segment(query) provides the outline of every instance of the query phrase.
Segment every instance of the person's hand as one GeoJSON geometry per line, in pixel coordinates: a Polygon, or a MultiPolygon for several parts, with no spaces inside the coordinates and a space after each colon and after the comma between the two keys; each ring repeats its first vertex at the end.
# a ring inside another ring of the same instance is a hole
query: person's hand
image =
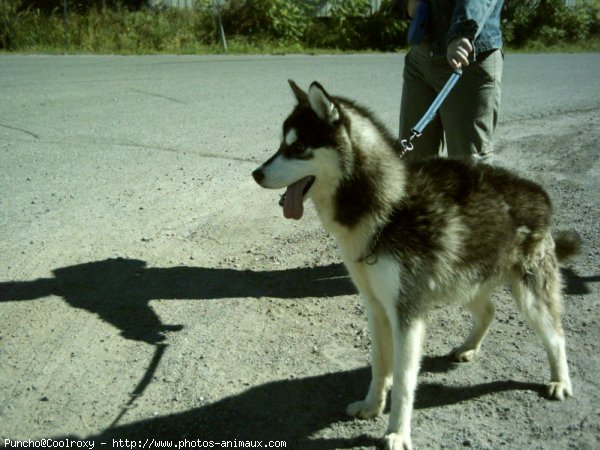
{"type": "Polygon", "coordinates": [[[469,65],[469,56],[473,49],[472,45],[468,39],[463,37],[452,40],[447,49],[447,60],[451,67],[456,70],[469,65]]]}

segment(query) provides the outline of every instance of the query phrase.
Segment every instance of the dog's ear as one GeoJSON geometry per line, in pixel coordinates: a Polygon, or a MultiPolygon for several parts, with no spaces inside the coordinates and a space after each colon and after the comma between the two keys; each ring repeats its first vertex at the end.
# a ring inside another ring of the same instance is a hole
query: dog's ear
{"type": "Polygon", "coordinates": [[[307,93],[302,90],[294,81],[290,79],[288,82],[299,104],[308,104],[308,97],[307,93]]]}
{"type": "Polygon", "coordinates": [[[308,97],[310,106],[320,119],[324,120],[331,124],[339,120],[340,114],[337,106],[321,85],[317,82],[313,82],[309,89],[308,97]]]}

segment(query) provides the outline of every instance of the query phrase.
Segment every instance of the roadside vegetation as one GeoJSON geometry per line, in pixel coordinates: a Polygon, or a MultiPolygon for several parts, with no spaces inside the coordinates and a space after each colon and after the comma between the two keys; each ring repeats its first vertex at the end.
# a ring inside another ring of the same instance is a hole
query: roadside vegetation
{"type": "MultiPolygon", "coordinates": [[[[393,51],[405,47],[409,22],[395,14],[392,0],[384,0],[380,10],[371,13],[368,0],[330,0],[326,11],[317,8],[324,3],[317,0],[197,0],[193,9],[147,7],[144,0],[66,0],[68,14],[64,15],[63,0],[0,0],[0,50],[15,52],[148,54],[153,53],[219,53],[224,51],[220,25],[222,24],[229,53],[311,53],[341,51],[393,51]]],[[[503,15],[503,30],[506,46],[510,49],[529,51],[600,51],[600,0],[579,1],[575,6],[566,6],[564,0],[506,0],[503,15]]]]}

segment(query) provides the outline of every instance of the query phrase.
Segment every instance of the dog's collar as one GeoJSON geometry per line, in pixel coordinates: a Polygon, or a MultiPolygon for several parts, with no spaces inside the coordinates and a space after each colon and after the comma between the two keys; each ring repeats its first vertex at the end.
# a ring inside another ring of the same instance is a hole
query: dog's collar
{"type": "Polygon", "coordinates": [[[357,260],[358,263],[364,263],[368,265],[372,265],[376,264],[378,259],[377,250],[379,246],[380,240],[383,230],[383,226],[378,226],[376,230],[371,237],[369,245],[365,251],[357,260]]]}

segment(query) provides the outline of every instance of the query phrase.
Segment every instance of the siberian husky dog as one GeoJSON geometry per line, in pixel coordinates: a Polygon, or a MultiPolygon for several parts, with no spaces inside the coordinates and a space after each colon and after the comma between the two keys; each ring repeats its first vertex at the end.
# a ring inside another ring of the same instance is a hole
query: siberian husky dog
{"type": "Polygon", "coordinates": [[[336,238],[345,264],[366,305],[371,341],[372,379],[365,399],[348,404],[347,413],[360,418],[370,418],[382,413],[391,387],[391,409],[383,446],[388,449],[411,449],[410,423],[420,361],[420,353],[428,311],[437,304],[464,304],[472,314],[473,325],[468,337],[451,355],[457,361],[471,361],[477,354],[495,313],[490,294],[501,284],[508,285],[518,306],[543,342],[550,365],[549,398],[561,400],[572,394],[561,322],[561,280],[557,263],[579,251],[579,237],[574,231],[552,235],[550,229],[551,204],[548,195],[540,186],[497,167],[470,165],[446,159],[408,162],[403,159],[397,141],[368,110],[348,99],[330,95],[315,81],[306,93],[290,80],[297,104],[284,122],[281,146],[275,154],[251,174],[259,185],[269,189],[287,188],[282,211],[287,218],[300,219],[303,213],[303,202],[310,198],[324,227],[336,238]]]}

